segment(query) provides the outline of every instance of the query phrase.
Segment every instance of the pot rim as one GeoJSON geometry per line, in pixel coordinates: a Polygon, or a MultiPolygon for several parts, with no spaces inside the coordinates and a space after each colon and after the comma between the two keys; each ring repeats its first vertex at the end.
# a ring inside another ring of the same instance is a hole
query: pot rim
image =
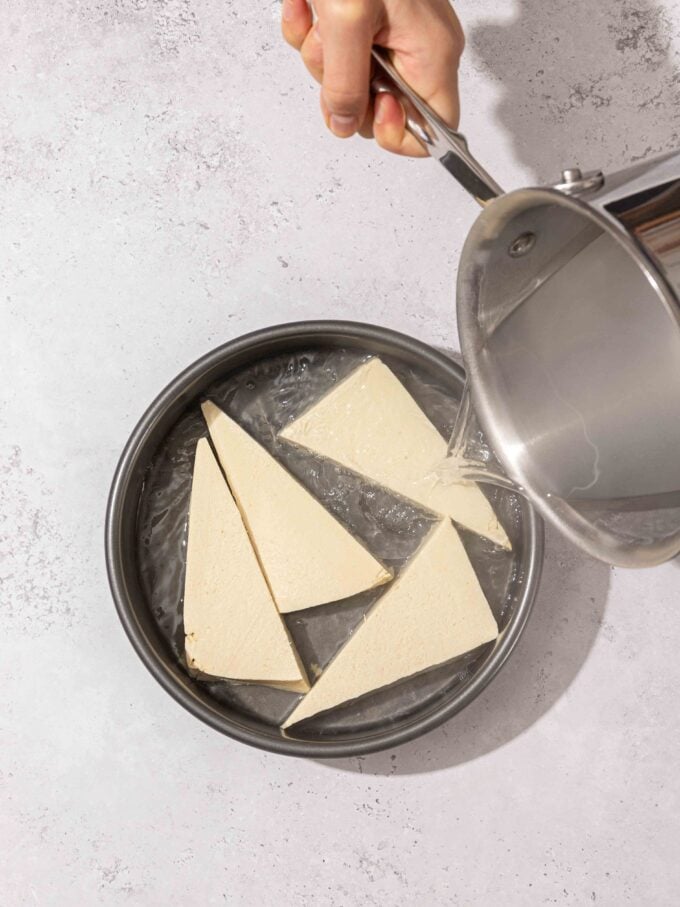
{"type": "Polygon", "coordinates": [[[556,188],[520,188],[497,198],[478,217],[468,234],[461,253],[457,278],[457,320],[461,348],[471,377],[470,391],[476,415],[506,473],[514,483],[520,487],[538,513],[574,545],[591,556],[611,566],[638,568],[658,566],[680,553],[680,528],[671,535],[641,543],[632,544],[602,527],[595,529],[590,521],[566,501],[547,496],[537,487],[526,469],[520,467],[512,457],[503,454],[505,438],[496,415],[493,399],[484,376],[482,353],[484,348],[483,335],[477,316],[479,266],[475,260],[475,252],[488,239],[488,234],[496,231],[517,213],[548,204],[558,205],[577,213],[606,232],[633,259],[658,299],[672,319],[680,337],[680,311],[672,286],[645,249],[613,216],[585,197],[567,195],[556,188]]]}

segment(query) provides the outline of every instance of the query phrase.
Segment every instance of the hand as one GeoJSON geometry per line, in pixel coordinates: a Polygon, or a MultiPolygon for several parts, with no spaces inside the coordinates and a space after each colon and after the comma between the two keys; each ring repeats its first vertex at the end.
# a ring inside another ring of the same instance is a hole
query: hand
{"type": "Polygon", "coordinates": [[[337,136],[345,138],[358,132],[366,137],[374,136],[380,146],[395,153],[414,156],[425,156],[426,152],[415,138],[406,132],[404,110],[393,95],[381,94],[373,100],[369,92],[371,73],[371,46],[377,44],[390,50],[395,67],[416,92],[451,126],[456,128],[459,120],[458,66],[464,45],[462,28],[448,0],[313,0],[318,19],[315,25],[307,0],[282,0],[282,31],[287,42],[299,51],[308,70],[321,85],[321,109],[328,128],[337,136]]]}

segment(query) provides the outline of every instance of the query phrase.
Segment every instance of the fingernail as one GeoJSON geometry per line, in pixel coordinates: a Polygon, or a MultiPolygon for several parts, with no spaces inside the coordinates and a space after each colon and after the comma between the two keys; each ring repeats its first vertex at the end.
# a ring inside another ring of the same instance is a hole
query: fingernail
{"type": "Polygon", "coordinates": [[[333,114],[330,118],[330,127],[334,134],[340,137],[348,137],[355,133],[358,127],[358,121],[356,117],[352,116],[339,115],[333,114]]]}
{"type": "Polygon", "coordinates": [[[294,0],[283,0],[282,11],[282,17],[284,21],[289,21],[293,18],[294,14],[294,0]]]}
{"type": "Polygon", "coordinates": [[[375,97],[374,106],[374,121],[377,125],[381,125],[385,119],[386,108],[384,99],[385,95],[381,93],[375,97]]]}

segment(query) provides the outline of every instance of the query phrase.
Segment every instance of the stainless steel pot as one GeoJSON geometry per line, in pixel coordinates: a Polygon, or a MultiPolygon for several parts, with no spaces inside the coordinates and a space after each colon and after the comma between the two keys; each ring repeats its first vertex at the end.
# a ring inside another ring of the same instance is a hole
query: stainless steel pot
{"type": "MultiPolygon", "coordinates": [[[[457,293],[458,326],[473,407],[511,483],[528,497],[541,513],[575,543],[603,561],[633,567],[655,565],[680,553],[680,154],[674,153],[610,175],[566,170],[554,186],[516,190],[506,195],[470,153],[464,136],[446,126],[400,77],[383,50],[374,49],[378,77],[373,88],[399,94],[407,115],[407,128],[484,208],[466,240],[459,267],[457,293]]],[[[468,474],[494,481],[506,481],[476,462],[468,474]]],[[[468,423],[460,420],[454,446],[464,452],[468,423]]]]}

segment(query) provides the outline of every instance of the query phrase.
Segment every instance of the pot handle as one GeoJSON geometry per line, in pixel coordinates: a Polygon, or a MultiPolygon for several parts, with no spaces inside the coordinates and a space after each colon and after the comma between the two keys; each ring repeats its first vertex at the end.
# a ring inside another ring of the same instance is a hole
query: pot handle
{"type": "Polygon", "coordinates": [[[393,66],[385,48],[373,47],[372,52],[375,67],[372,89],[374,93],[388,92],[395,95],[405,109],[406,127],[423,146],[432,157],[438,160],[459,183],[482,207],[504,192],[501,188],[470,153],[465,136],[448,126],[411,88],[393,66]]]}

